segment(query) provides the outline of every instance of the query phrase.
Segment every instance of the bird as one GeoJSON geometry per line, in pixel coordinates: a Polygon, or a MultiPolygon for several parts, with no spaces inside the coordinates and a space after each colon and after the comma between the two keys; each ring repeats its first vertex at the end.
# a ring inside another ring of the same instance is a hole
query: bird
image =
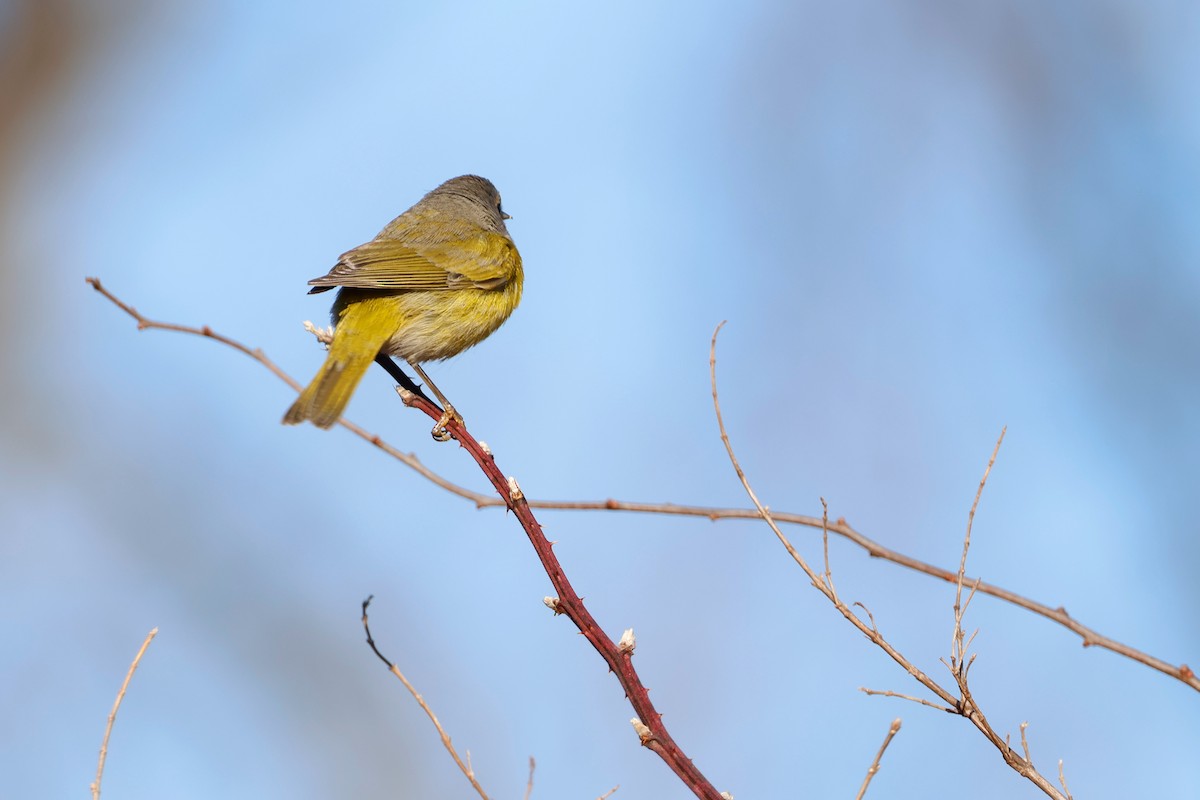
{"type": "Polygon", "coordinates": [[[432,432],[435,440],[448,440],[447,422],[461,417],[420,366],[424,362],[448,359],[484,340],[508,319],[521,300],[524,276],[521,257],[504,223],[511,218],[503,209],[500,193],[489,180],[475,175],[463,175],[444,182],[387,225],[374,239],[342,254],[327,274],[309,281],[311,295],[339,288],[331,313],[333,335],[325,362],[283,417],[284,425],[309,421],[321,428],[329,428],[339,419],[367,368],[379,354],[403,358],[422,378],[442,403],[444,413],[432,432]]]}

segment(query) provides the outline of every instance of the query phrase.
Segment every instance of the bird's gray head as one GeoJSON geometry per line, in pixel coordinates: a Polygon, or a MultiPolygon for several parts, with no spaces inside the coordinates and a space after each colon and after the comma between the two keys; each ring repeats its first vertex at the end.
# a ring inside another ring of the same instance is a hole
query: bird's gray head
{"type": "Polygon", "coordinates": [[[436,197],[447,199],[452,197],[467,201],[464,210],[479,210],[483,212],[481,223],[493,230],[507,234],[507,230],[504,221],[511,217],[503,211],[500,194],[494,185],[487,179],[473,175],[463,175],[446,181],[428,194],[427,199],[436,197]]]}

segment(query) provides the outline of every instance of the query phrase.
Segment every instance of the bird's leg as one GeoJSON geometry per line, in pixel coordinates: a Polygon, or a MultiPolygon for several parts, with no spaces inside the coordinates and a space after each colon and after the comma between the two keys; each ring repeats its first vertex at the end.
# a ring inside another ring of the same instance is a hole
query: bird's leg
{"type": "Polygon", "coordinates": [[[420,386],[405,374],[392,358],[380,352],[374,360],[388,372],[389,376],[403,389],[431,403],[434,402],[424,394],[420,386]]]}
{"type": "Polygon", "coordinates": [[[460,423],[465,422],[449,401],[417,363],[408,362],[443,405],[443,414],[430,433],[434,439],[441,442],[447,441],[452,437],[445,426],[453,419],[460,423]]]}

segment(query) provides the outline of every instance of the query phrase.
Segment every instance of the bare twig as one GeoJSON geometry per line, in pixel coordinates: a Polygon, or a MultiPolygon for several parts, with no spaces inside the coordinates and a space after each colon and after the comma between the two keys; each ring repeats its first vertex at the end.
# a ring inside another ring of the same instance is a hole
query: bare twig
{"type": "Polygon", "coordinates": [[[833,583],[829,559],[828,538],[828,506],[823,496],[820,500],[822,507],[822,538],[824,562],[825,569],[823,575],[823,579],[831,592],[836,596],[836,590],[833,583]]]}
{"type": "Polygon", "coordinates": [[[896,718],[891,724],[883,742],[867,772],[867,774],[859,791],[856,796],[856,800],[861,800],[865,795],[869,785],[875,774],[879,771],[881,759],[884,753],[891,741],[901,728],[901,718],[896,718]]]}
{"type": "Polygon", "coordinates": [[[809,579],[810,583],[830,601],[846,619],[917,679],[937,694],[947,705],[954,705],[957,699],[921,671],[886,641],[873,622],[869,627],[824,584],[779,528],[770,512],[760,501],[750,484],[735,454],[723,420],[716,380],[715,350],[717,335],[725,323],[721,322],[714,331],[710,347],[710,377],[714,408],[722,442],[732,465],[745,491],[761,517],[768,525],[788,553],[809,579]]]}
{"type": "Polygon", "coordinates": [[[799,554],[779,528],[766,506],[761,503],[734,453],[724,422],[717,389],[715,350],[718,334],[725,323],[721,322],[714,331],[710,346],[710,376],[714,408],[722,442],[725,447],[729,460],[750,500],[781,543],[815,588],[823,594],[846,619],[920,683],[939,697],[957,713],[967,719],[997,747],[1007,764],[1051,797],[1062,800],[1062,794],[1026,760],[1012,750],[997,734],[973,700],[966,683],[965,669],[958,680],[961,696],[957,698],[914,665],[884,638],[874,623],[869,627],[846,606],[819,577],[799,554]]]}
{"type": "Polygon", "coordinates": [[[861,602],[857,601],[851,605],[863,609],[867,614],[871,624],[871,630],[877,633],[878,631],[878,627],[875,621],[873,614],[869,608],[861,602]]]}
{"type": "Polygon", "coordinates": [[[132,678],[151,642],[159,632],[157,627],[149,632],[131,663],[109,714],[99,754],[98,765],[95,779],[90,787],[93,800],[99,800],[103,773],[106,760],[109,741],[114,724],[116,716],[132,678]]]}
{"type": "MultiPolygon", "coordinates": [[[[123,302],[102,285],[99,279],[93,277],[86,280],[95,290],[108,299],[136,321],[138,330],[159,330],[180,332],[208,338],[226,345],[250,357],[261,364],[298,393],[302,386],[268,358],[261,349],[250,347],[226,336],[216,333],[208,326],[189,326],[152,320],[144,316],[133,307],[123,302]]],[[[344,427],[415,471],[438,486],[461,496],[467,491],[425,467],[414,455],[403,453],[385,442],[377,435],[369,433],[362,428],[343,418],[339,422],[344,427]]],[[[471,492],[466,492],[491,503],[493,498],[471,492]]]]}
{"type": "MultiPolygon", "coordinates": [[[[1084,646],[1105,649],[1154,669],[1200,692],[1200,677],[1186,664],[1173,664],[1108,637],[1072,618],[1064,608],[1045,605],[1003,588],[972,578],[964,578],[964,583],[972,583],[978,591],[1032,612],[1057,623],[1079,636],[1084,646]]],[[[758,510],[623,501],[610,498],[598,501],[528,501],[529,508],[544,510],[595,510],[700,517],[712,520],[760,519],[758,510]]],[[[772,512],[776,523],[796,524],[837,534],[865,550],[869,555],[951,583],[957,583],[957,574],[890,549],[857,531],[843,519],[830,523],[827,519],[786,512],[772,512]]],[[[104,288],[98,278],[88,278],[87,282],[97,291],[132,317],[140,330],[155,329],[175,331],[212,338],[253,358],[298,392],[301,386],[265,356],[261,351],[214,333],[208,326],[194,327],[149,320],[104,288]]],[[[449,481],[423,465],[415,455],[403,452],[348,420],[342,419],[340,425],[410,468],[439,487],[471,502],[478,508],[508,508],[506,500],[476,492],[449,481]]]]}
{"type": "MultiPolygon", "coordinates": [[[[367,610],[374,596],[362,601],[362,622],[368,644],[375,654],[402,683],[430,720],[436,729],[443,744],[455,763],[481,798],[485,800],[490,799],[476,777],[473,769],[469,763],[469,752],[466,761],[461,758],[452,743],[451,738],[441,724],[433,710],[413,685],[396,665],[381,653],[371,635],[367,610]]],[[[531,758],[529,791],[532,789],[532,781],[533,759],[531,758]]]]}
{"type": "Polygon", "coordinates": [[[621,785],[618,784],[597,798],[597,800],[605,800],[615,794],[619,789],[621,785]]]}
{"type": "Polygon", "coordinates": [[[1058,763],[1059,770],[1058,771],[1058,777],[1064,793],[1068,800],[1072,800],[1072,796],[1067,784],[1063,767],[1064,762],[1061,758],[1058,763]]]}
{"type": "MultiPolygon", "coordinates": [[[[969,513],[957,577],[954,607],[954,625],[952,639],[951,661],[952,669],[957,679],[964,668],[966,654],[963,638],[962,620],[967,606],[961,602],[968,553],[970,545],[973,522],[987,479],[994,464],[1006,432],[1006,426],[1003,427],[981,479],[969,513]]],[[[978,588],[977,580],[967,601],[968,605],[978,588]]]]}
{"type": "Polygon", "coordinates": [[[957,709],[929,701],[925,699],[889,690],[875,690],[860,686],[859,690],[869,696],[881,696],[892,697],[906,700],[938,710],[953,714],[958,714],[957,709]]]}

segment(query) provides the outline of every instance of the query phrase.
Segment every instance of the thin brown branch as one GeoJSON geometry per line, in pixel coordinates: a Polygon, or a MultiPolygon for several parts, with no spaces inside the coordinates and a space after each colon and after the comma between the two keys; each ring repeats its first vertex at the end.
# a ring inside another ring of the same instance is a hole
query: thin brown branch
{"type": "Polygon", "coordinates": [[[1061,758],[1058,763],[1058,777],[1064,793],[1068,800],[1072,800],[1072,795],[1067,784],[1064,772],[1064,763],[1061,758]]]}
{"type": "Polygon", "coordinates": [[[865,795],[870,783],[874,776],[879,771],[881,759],[884,753],[891,741],[901,728],[901,718],[896,718],[891,724],[883,742],[867,772],[865,779],[856,797],[856,800],[861,800],[865,795]]]}
{"type": "MultiPolygon", "coordinates": [[[[953,605],[954,619],[951,659],[952,669],[957,673],[962,670],[966,656],[963,638],[962,620],[966,609],[962,601],[962,592],[974,518],[985,486],[1006,433],[1006,426],[1003,426],[979,484],[978,488],[969,512],[956,584],[955,600],[953,605]]],[[[968,604],[978,588],[977,584],[972,589],[968,604]]]]}
{"type": "Polygon", "coordinates": [[[823,496],[820,500],[822,507],[822,537],[824,564],[824,568],[823,579],[831,592],[836,596],[836,590],[833,583],[831,567],[830,568],[828,541],[828,506],[823,496]]]}
{"type": "Polygon", "coordinates": [[[90,277],[85,280],[96,290],[137,321],[138,330],[155,329],[179,332],[202,336],[222,343],[247,355],[261,363],[295,390],[300,391],[300,385],[276,365],[259,349],[252,349],[235,340],[215,332],[207,325],[198,327],[182,325],[151,320],[145,317],[133,307],[122,301],[106,289],[98,278],[90,277]]]}
{"type": "MultiPolygon", "coordinates": [[[[978,591],[1051,620],[1079,636],[1084,646],[1105,649],[1156,670],[1200,691],[1200,677],[1186,664],[1173,664],[1108,637],[1072,618],[1063,607],[1054,608],[976,578],[963,578],[975,585],[978,591]]],[[[610,498],[598,501],[528,501],[528,507],[541,510],[590,510],[700,517],[712,520],[761,519],[757,510],[625,501],[610,498]]],[[[827,519],[786,512],[772,512],[775,522],[799,525],[834,533],[857,545],[873,557],[952,583],[957,582],[957,574],[890,549],[857,531],[843,519],[830,523],[827,519]]],[[[343,419],[339,423],[348,430],[410,468],[442,489],[470,501],[478,508],[508,508],[506,500],[476,492],[449,481],[423,465],[415,455],[401,451],[355,424],[343,419]]],[[[139,330],[156,329],[177,331],[214,339],[246,354],[263,364],[297,392],[299,384],[256,349],[252,349],[227,337],[215,335],[207,326],[193,327],[149,320],[109,292],[97,278],[87,278],[90,285],[137,321],[139,330]]]]}
{"type": "Polygon", "coordinates": [[[866,605],[856,600],[852,605],[863,609],[867,614],[871,624],[871,630],[878,633],[878,627],[876,623],[872,612],[866,605]]]}
{"type": "Polygon", "coordinates": [[[1019,725],[1020,738],[1025,759],[1032,764],[1032,759],[1027,737],[1027,729],[1029,724],[1026,720],[1019,725]]]}
{"type": "Polygon", "coordinates": [[[860,686],[859,690],[869,696],[879,696],[892,697],[906,700],[951,714],[958,714],[957,709],[929,701],[925,699],[889,690],[875,690],[860,686]]]}
{"type": "Polygon", "coordinates": [[[882,635],[873,622],[869,627],[825,585],[792,544],[776,523],[771,513],[761,502],[754,491],[733,449],[724,421],[717,388],[715,351],[717,336],[725,323],[721,322],[714,331],[710,347],[710,378],[714,408],[721,439],[729,459],[745,491],[761,517],[768,525],[793,560],[807,576],[811,584],[826,597],[845,618],[921,683],[935,693],[948,705],[956,705],[956,698],[926,675],[889,643],[882,635]]]}
{"type": "Polygon", "coordinates": [[[99,800],[101,792],[101,783],[106,760],[109,742],[116,716],[133,676],[149,646],[158,633],[157,626],[149,632],[131,663],[117,695],[113,706],[108,716],[99,754],[97,771],[95,779],[90,787],[93,800],[99,800]]]}
{"type": "MultiPolygon", "coordinates": [[[[367,609],[373,598],[369,596],[362,604],[362,621],[368,645],[378,658],[386,664],[390,672],[399,679],[433,724],[438,733],[443,745],[476,792],[484,800],[490,799],[476,777],[473,769],[469,764],[469,752],[465,763],[452,744],[451,738],[430,706],[398,667],[380,652],[371,634],[367,609]]],[[[533,759],[531,758],[529,790],[532,791],[532,781],[533,759]]]]}
{"type": "Polygon", "coordinates": [[[1008,765],[1051,797],[1063,800],[1061,793],[1026,760],[1021,759],[996,733],[972,698],[966,684],[965,670],[957,677],[962,698],[957,699],[935,681],[917,668],[883,637],[873,622],[870,628],[825,585],[783,534],[765,505],[759,500],[733,450],[723,418],[717,388],[715,351],[718,334],[725,323],[721,322],[715,329],[711,340],[709,365],[714,409],[722,441],[730,461],[748,497],[784,547],[815,588],[823,594],[846,619],[920,683],[939,697],[959,714],[968,720],[995,745],[1008,765]]]}

